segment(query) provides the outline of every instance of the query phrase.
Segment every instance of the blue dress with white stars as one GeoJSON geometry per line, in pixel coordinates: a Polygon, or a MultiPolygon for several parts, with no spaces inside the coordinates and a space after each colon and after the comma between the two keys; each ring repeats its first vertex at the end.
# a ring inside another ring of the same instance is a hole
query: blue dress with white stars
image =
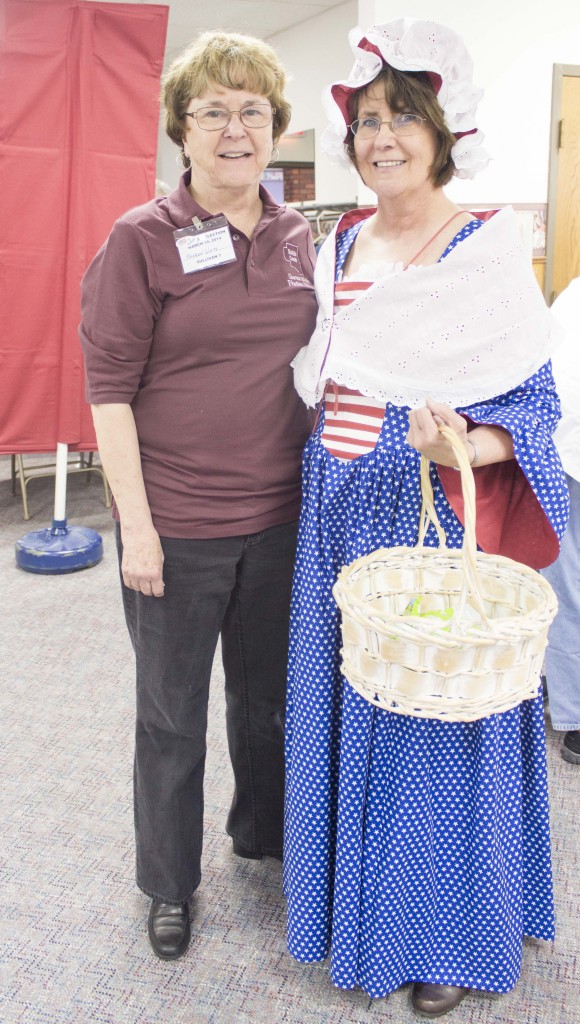
{"type": "MultiPolygon", "coordinates": [[[[349,462],[333,457],[320,442],[324,416],[304,449],[303,496],[291,626],[286,728],[287,780],[284,884],[288,905],[288,946],[296,960],[308,962],[331,958],[331,979],[342,989],[360,987],[373,997],[381,997],[410,981],[450,984],[506,993],[516,984],[521,968],[523,935],[550,940],[554,935],[544,723],[542,698],[526,701],[513,710],[471,723],[451,723],[406,717],[373,707],[351,688],[339,672],[339,614],[331,590],[341,567],[379,547],[416,544],[420,509],[419,454],[406,443],[409,409],[388,405],[375,449],[349,462]]],[[[567,512],[566,482],[550,438],[559,414],[549,364],[513,392],[464,410],[474,423],[499,424],[512,433],[515,455],[557,537],[563,534],[567,512]]],[[[461,546],[463,529],[433,471],[436,510],[451,547],[461,546]]],[[[338,272],[361,224],[337,236],[338,272]]],[[[476,226],[472,223],[459,232],[444,255],[476,226]]],[[[432,530],[426,542],[438,545],[432,530]]]]}

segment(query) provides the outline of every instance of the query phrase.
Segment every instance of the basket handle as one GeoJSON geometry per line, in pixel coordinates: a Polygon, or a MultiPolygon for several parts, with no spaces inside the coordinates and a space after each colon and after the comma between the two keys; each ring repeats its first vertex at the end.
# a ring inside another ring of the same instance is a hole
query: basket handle
{"type": "MultiPolygon", "coordinates": [[[[458,608],[463,610],[468,593],[485,623],[489,622],[484,606],[477,573],[477,548],[475,530],[476,518],[475,483],[472,469],[464,446],[456,432],[446,425],[439,425],[439,432],[452,446],[460,472],[464,506],[464,535],[462,547],[463,585],[458,608]]],[[[429,470],[430,463],[427,457],[422,454],[420,466],[422,502],[418,542],[417,546],[422,548],[429,524],[433,523],[439,539],[440,547],[446,548],[446,538],[435,511],[433,491],[429,470]]]]}

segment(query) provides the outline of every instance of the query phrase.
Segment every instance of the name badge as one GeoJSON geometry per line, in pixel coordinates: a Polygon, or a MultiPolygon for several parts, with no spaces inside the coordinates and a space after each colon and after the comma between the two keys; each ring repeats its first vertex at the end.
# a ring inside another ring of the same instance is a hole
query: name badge
{"type": "Polygon", "coordinates": [[[179,254],[183,270],[186,274],[232,262],[236,260],[236,256],[227,221],[225,216],[222,215],[202,221],[194,216],[192,225],[173,231],[176,246],[179,254]]]}

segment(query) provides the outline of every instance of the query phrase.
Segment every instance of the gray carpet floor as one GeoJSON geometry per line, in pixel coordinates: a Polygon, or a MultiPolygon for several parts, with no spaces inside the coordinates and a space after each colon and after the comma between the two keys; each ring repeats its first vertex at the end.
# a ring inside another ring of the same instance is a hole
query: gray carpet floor
{"type": "MultiPolygon", "coordinates": [[[[231,787],[223,721],[223,675],[218,659],[214,666],[210,715],[203,881],[197,896],[191,949],[175,964],[157,961],[148,945],[145,926],[148,901],[134,886],[131,789],[133,713],[133,665],[120,604],[111,522],[96,473],[87,485],[83,476],[70,477],[67,510],[69,524],[91,526],[103,535],[104,561],[89,570],[55,577],[32,575],[15,568],[14,542],[26,533],[51,525],[53,480],[38,480],[29,486],[30,522],[23,522],[20,499],[11,495],[8,458],[0,457],[0,587],[2,817],[0,878],[2,883],[0,1020],[6,1024],[301,1024],[372,1024],[413,1021],[408,987],[383,1000],[371,1000],[361,992],[344,992],[332,987],[326,964],[297,965],[285,951],[281,867],[276,861],[248,862],[234,858],[224,827],[231,787]]],[[[547,720],[548,733],[557,929],[556,942],[525,941],[523,976],[515,991],[503,997],[474,993],[448,1018],[455,1024],[575,1024],[580,1021],[579,842],[580,768],[561,761],[558,737],[547,720]]]]}

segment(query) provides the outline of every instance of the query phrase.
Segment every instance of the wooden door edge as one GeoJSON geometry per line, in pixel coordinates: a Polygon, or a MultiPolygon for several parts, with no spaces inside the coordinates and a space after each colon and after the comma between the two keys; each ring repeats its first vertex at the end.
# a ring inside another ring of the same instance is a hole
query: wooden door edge
{"type": "Polygon", "coordinates": [[[580,77],[580,66],[556,63],[553,67],[549,154],[547,209],[546,224],[546,257],[544,287],[544,295],[546,303],[550,306],[552,301],[554,270],[554,254],[556,223],[556,214],[559,156],[559,127],[562,111],[563,78],[567,76],[580,77]]]}

